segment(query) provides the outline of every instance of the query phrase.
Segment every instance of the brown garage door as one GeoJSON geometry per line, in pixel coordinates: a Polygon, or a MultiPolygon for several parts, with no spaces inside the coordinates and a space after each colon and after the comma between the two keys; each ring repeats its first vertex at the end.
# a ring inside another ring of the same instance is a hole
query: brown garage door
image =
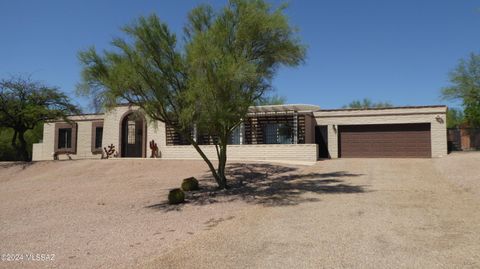
{"type": "Polygon", "coordinates": [[[431,157],[431,146],[430,123],[425,124],[393,124],[371,125],[352,125],[338,126],[339,134],[339,157],[418,157],[431,157]]]}

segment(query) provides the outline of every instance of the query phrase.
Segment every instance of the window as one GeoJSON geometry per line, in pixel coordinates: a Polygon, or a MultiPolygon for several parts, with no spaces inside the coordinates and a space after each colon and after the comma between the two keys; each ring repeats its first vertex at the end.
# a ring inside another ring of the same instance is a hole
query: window
{"type": "Polygon", "coordinates": [[[133,121],[129,120],[127,126],[127,130],[128,144],[135,144],[136,140],[135,133],[135,121],[133,121]]]}
{"type": "Polygon", "coordinates": [[[104,127],[96,127],[95,130],[95,148],[97,149],[102,147],[103,128],[104,127]]]}
{"type": "Polygon", "coordinates": [[[240,126],[237,126],[232,132],[229,138],[228,144],[240,144],[240,138],[241,130],[240,126]]]}
{"type": "Polygon", "coordinates": [[[70,149],[72,146],[72,128],[59,128],[58,133],[58,149],[70,149]]]}
{"type": "Polygon", "coordinates": [[[293,144],[293,131],[291,127],[287,124],[283,123],[269,123],[264,125],[263,129],[264,141],[265,144],[293,144]]]}
{"type": "MultiPolygon", "coordinates": [[[[190,145],[190,143],[185,136],[181,134],[174,129],[171,125],[167,124],[165,124],[166,140],[166,145],[170,146],[171,145],[190,145]]],[[[200,132],[197,136],[197,142],[200,144],[208,145],[209,143],[210,137],[206,135],[202,135],[200,132]]],[[[193,127],[190,131],[193,137],[193,127]]]]}
{"type": "Polygon", "coordinates": [[[94,121],[93,123],[92,121],[91,138],[91,149],[92,153],[96,154],[98,153],[102,153],[103,137],[103,121],[94,121]]]}
{"type": "Polygon", "coordinates": [[[55,130],[54,153],[63,153],[76,154],[76,145],[77,127],[77,123],[55,123],[55,130]]]}

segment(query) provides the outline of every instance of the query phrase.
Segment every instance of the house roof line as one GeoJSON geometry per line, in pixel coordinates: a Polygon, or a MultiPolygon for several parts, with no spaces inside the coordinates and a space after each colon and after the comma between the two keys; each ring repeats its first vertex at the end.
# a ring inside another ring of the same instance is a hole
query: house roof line
{"type": "Polygon", "coordinates": [[[409,109],[428,108],[443,108],[443,107],[447,108],[447,106],[445,105],[426,105],[424,106],[399,106],[391,107],[371,108],[351,108],[331,109],[319,109],[318,111],[324,112],[333,111],[356,111],[375,110],[383,110],[402,109],[409,109]]]}

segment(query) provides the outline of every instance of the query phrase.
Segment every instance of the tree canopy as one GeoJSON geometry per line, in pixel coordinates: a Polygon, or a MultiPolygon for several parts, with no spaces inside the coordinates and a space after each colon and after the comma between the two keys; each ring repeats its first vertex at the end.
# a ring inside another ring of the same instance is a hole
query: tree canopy
{"type": "Polygon", "coordinates": [[[164,122],[183,135],[195,148],[208,165],[220,188],[226,188],[225,166],[227,158],[227,142],[232,132],[246,116],[249,107],[271,90],[271,82],[279,67],[300,65],[305,58],[305,47],[300,43],[296,29],[290,26],[284,12],[285,6],[275,7],[261,0],[232,0],[224,7],[216,10],[209,5],[201,5],[191,11],[184,29],[182,44],[178,44],[176,34],[171,32],[168,26],[155,15],[140,18],[130,25],[123,28],[126,38],[117,38],[112,41],[113,49],[100,54],[93,48],[78,54],[84,70],[82,72],[83,81],[79,86],[79,91],[93,96],[108,106],[115,106],[121,99],[140,107],[151,119],[164,122]],[[192,137],[190,131],[194,125],[200,132],[214,137],[219,162],[216,169],[192,137]]]}
{"type": "Polygon", "coordinates": [[[0,126],[13,130],[13,134],[11,140],[11,144],[24,161],[28,161],[30,159],[25,138],[25,134],[28,130],[32,130],[40,123],[50,119],[65,118],[68,114],[80,112],[76,106],[72,104],[71,100],[57,88],[47,86],[43,83],[34,81],[29,78],[19,77],[10,77],[12,78],[0,80],[0,126]]]}
{"type": "Polygon", "coordinates": [[[390,107],[394,106],[390,103],[388,102],[374,102],[371,100],[367,98],[362,99],[364,100],[355,100],[351,102],[347,105],[343,106],[343,108],[359,109],[372,108],[383,108],[390,107]]]}
{"type": "Polygon", "coordinates": [[[464,115],[462,110],[461,109],[449,108],[447,112],[447,128],[455,128],[461,126],[465,121],[464,115]]]}
{"type": "Polygon", "coordinates": [[[462,59],[454,70],[450,74],[450,79],[451,85],[442,89],[442,98],[449,100],[456,100],[461,101],[464,112],[464,116],[467,123],[472,127],[480,127],[480,55],[472,53],[467,59],[462,59]]]}
{"type": "Polygon", "coordinates": [[[259,106],[264,105],[281,105],[286,103],[286,97],[274,94],[274,95],[263,96],[260,98],[256,100],[255,105],[259,106]]]}

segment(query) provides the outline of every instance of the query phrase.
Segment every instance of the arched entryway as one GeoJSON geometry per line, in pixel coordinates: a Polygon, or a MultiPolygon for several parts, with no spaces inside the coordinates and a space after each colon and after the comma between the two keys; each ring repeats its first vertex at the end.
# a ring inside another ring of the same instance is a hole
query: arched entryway
{"type": "Polygon", "coordinates": [[[121,157],[145,157],[145,118],[139,113],[134,112],[130,112],[123,117],[121,124],[121,157]]]}

